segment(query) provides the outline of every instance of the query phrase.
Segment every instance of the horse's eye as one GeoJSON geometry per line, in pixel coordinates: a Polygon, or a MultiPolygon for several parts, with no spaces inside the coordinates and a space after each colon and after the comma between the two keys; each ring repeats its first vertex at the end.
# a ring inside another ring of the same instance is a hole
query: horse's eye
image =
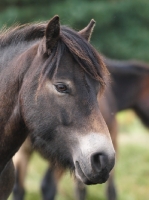
{"type": "Polygon", "coordinates": [[[68,92],[68,88],[65,84],[59,83],[60,84],[56,84],[55,87],[58,92],[63,93],[67,93],[68,92]]]}

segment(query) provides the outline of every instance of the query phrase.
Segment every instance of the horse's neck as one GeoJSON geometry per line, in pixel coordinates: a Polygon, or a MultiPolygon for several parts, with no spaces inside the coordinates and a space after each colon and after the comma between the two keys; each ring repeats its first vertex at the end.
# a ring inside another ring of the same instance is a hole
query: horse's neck
{"type": "Polygon", "coordinates": [[[19,57],[28,49],[30,45],[24,45],[24,46],[20,43],[16,44],[18,45],[12,45],[7,47],[1,48],[0,49],[0,101],[1,99],[0,108],[1,112],[0,113],[0,118],[3,117],[3,121],[8,121],[8,119],[4,119],[8,117],[9,118],[11,113],[14,108],[14,103],[15,105],[17,97],[19,90],[19,80],[22,69],[23,71],[23,66],[18,66],[22,64],[20,64],[19,57]],[[4,115],[1,114],[4,113],[4,115]]]}
{"type": "Polygon", "coordinates": [[[19,99],[19,94],[21,78],[23,78],[22,74],[26,71],[24,64],[23,66],[22,58],[23,58],[22,54],[29,49],[29,47],[33,44],[28,44],[21,48],[21,44],[17,45],[19,46],[13,47],[9,47],[6,49],[0,49],[0,123],[0,144],[1,142],[0,149],[0,163],[5,165],[18,149],[19,147],[23,142],[26,136],[26,132],[25,125],[20,114],[19,99]]]}
{"type": "Polygon", "coordinates": [[[126,83],[124,84],[120,83],[122,82],[116,81],[114,82],[112,88],[113,94],[114,94],[117,107],[117,112],[123,110],[131,108],[134,102],[135,98],[135,91],[133,89],[135,87],[135,83],[133,87],[131,84],[130,86],[128,81],[127,83],[127,78],[124,82],[126,83]]]}
{"type": "Polygon", "coordinates": [[[17,44],[13,44],[5,47],[0,47],[0,74],[1,72],[1,71],[7,67],[11,68],[9,69],[11,70],[12,63],[14,59],[23,53],[32,46],[35,42],[35,41],[28,42],[24,42],[22,41],[17,44]]]}
{"type": "Polygon", "coordinates": [[[133,60],[129,60],[123,61],[119,60],[115,60],[104,57],[105,64],[106,64],[112,76],[112,91],[115,96],[115,99],[117,103],[117,107],[118,111],[126,109],[133,108],[134,107],[136,103],[138,98],[137,96],[142,86],[141,85],[142,81],[146,75],[147,74],[149,74],[149,65],[143,62],[141,62],[133,60]]]}
{"type": "Polygon", "coordinates": [[[137,101],[137,97],[140,90],[141,84],[141,75],[139,78],[139,76],[135,74],[131,75],[127,74],[117,73],[116,74],[112,73],[112,82],[111,89],[114,95],[116,103],[117,108],[117,112],[123,110],[133,108],[133,107],[137,101]]]}

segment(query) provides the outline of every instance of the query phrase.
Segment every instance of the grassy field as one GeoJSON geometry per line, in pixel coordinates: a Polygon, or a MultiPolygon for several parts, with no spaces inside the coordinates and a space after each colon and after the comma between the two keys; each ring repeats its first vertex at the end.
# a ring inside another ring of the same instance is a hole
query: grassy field
{"type": "MultiPolygon", "coordinates": [[[[116,163],[115,169],[116,173],[116,182],[118,190],[118,200],[149,200],[149,144],[149,137],[148,130],[144,128],[138,118],[136,118],[133,112],[129,111],[124,113],[120,113],[117,117],[119,122],[119,134],[118,138],[119,150],[118,157],[116,163]]],[[[27,192],[25,200],[40,200],[41,196],[39,186],[41,180],[44,172],[47,166],[47,162],[40,157],[36,152],[32,158],[29,166],[28,175],[26,179],[26,190],[27,192]]],[[[75,200],[73,180],[67,172],[60,182],[57,196],[56,200],[75,200]]],[[[105,184],[102,185],[88,186],[87,195],[87,200],[105,200],[105,184]]]]}

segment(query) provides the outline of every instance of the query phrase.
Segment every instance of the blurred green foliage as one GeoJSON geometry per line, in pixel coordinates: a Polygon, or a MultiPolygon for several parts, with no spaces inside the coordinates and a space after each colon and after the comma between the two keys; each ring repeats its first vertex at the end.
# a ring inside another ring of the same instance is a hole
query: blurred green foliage
{"type": "Polygon", "coordinates": [[[39,1],[31,0],[0,0],[0,27],[6,24],[9,26],[17,22],[21,23],[26,23],[34,21],[38,21],[49,20],[53,15],[58,14],[61,19],[61,24],[66,24],[78,30],[86,26],[90,19],[94,18],[96,21],[96,27],[92,38],[92,42],[95,47],[100,51],[111,58],[122,59],[136,58],[145,61],[149,61],[149,1],[147,0],[81,0],[37,0],[39,1]]]}

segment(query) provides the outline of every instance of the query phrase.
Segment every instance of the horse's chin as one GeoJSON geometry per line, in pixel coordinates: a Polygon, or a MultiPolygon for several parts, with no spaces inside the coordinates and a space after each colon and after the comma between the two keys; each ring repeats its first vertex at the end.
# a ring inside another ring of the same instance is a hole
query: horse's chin
{"type": "Polygon", "coordinates": [[[105,169],[100,172],[96,174],[88,175],[85,174],[85,172],[83,172],[79,164],[79,162],[76,166],[75,170],[75,174],[76,178],[82,182],[87,185],[100,184],[104,183],[108,180],[109,176],[108,170],[106,169],[105,169]]]}

